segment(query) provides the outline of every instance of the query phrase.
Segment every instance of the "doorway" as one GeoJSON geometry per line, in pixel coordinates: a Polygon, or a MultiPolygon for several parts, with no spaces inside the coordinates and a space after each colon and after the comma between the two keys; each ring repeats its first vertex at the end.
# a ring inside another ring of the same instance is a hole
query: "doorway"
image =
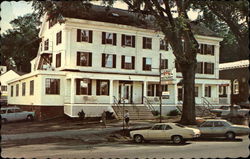
{"type": "Polygon", "coordinates": [[[119,102],[122,103],[123,101],[122,99],[124,98],[124,102],[127,103],[132,103],[132,99],[133,85],[129,83],[119,83],[119,102]]]}

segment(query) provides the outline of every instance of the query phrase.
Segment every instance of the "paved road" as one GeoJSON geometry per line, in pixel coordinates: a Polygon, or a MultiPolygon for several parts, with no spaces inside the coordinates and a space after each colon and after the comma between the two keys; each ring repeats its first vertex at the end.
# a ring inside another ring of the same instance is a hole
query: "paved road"
{"type": "Polygon", "coordinates": [[[30,145],[7,148],[2,148],[2,157],[18,158],[22,157],[27,158],[186,158],[209,158],[207,157],[216,158],[216,157],[223,158],[228,157],[232,158],[241,157],[245,157],[249,156],[249,149],[248,151],[249,141],[248,136],[244,136],[242,141],[226,141],[222,140],[218,141],[195,141],[189,142],[185,145],[173,145],[170,143],[162,143],[156,142],[144,144],[122,143],[111,143],[91,145],[87,145],[80,142],[76,143],[53,143],[30,145]]]}

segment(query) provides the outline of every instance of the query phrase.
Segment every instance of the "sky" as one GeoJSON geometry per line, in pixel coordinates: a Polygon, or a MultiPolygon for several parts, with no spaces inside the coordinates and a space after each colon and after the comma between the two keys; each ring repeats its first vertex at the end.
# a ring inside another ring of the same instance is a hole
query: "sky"
{"type": "MultiPolygon", "coordinates": [[[[1,4],[1,14],[0,14],[2,19],[1,20],[1,34],[7,30],[12,28],[10,24],[10,22],[19,16],[22,16],[28,13],[32,13],[33,11],[31,4],[31,2],[19,1],[18,2],[14,1],[3,1],[1,4]]],[[[127,7],[125,4],[118,1],[114,4],[115,9],[116,8],[127,9],[127,7]]],[[[195,12],[188,12],[189,17],[193,20],[194,19],[197,17],[197,13],[195,12]]],[[[95,2],[95,4],[100,4],[100,0],[99,2],[95,2]]]]}

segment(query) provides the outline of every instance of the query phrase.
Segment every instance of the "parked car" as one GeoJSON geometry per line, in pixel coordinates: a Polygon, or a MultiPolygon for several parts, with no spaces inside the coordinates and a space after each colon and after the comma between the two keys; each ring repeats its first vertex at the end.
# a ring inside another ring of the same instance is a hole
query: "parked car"
{"type": "Polygon", "coordinates": [[[209,119],[211,120],[207,120],[200,124],[198,127],[201,133],[201,136],[206,136],[223,137],[223,136],[226,137],[228,139],[234,139],[235,137],[236,136],[241,135],[245,135],[249,134],[250,130],[249,127],[241,125],[234,125],[226,120],[216,119],[209,119]]]}
{"type": "MultiPolygon", "coordinates": [[[[218,109],[211,109],[210,111],[213,113],[217,114],[217,116],[227,116],[230,112],[230,106],[222,106],[218,109]]],[[[237,115],[240,115],[245,116],[249,115],[249,109],[240,109],[242,108],[238,105],[235,105],[234,107],[236,110],[237,115]]]]}
{"type": "Polygon", "coordinates": [[[135,130],[130,132],[130,136],[136,143],[140,143],[144,141],[159,140],[171,140],[176,144],[184,143],[186,139],[190,139],[199,137],[200,136],[200,132],[199,129],[191,128],[187,127],[177,123],[159,123],[154,125],[153,125],[151,129],[141,130],[135,130]]]}
{"type": "Polygon", "coordinates": [[[35,112],[22,111],[19,107],[5,107],[1,108],[1,121],[2,123],[6,123],[11,121],[26,120],[24,119],[31,121],[34,119],[35,113],[35,112]]]}

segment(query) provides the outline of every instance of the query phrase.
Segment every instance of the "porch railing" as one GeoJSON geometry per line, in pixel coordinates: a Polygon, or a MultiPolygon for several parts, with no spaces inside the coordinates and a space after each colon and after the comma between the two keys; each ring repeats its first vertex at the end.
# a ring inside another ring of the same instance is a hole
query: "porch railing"
{"type": "Polygon", "coordinates": [[[155,111],[155,110],[151,103],[148,99],[147,97],[143,96],[144,101],[143,104],[151,111],[155,111]]]}
{"type": "Polygon", "coordinates": [[[203,106],[204,106],[209,109],[213,109],[214,108],[210,102],[204,97],[200,97],[203,99],[203,106]]]}
{"type": "Polygon", "coordinates": [[[118,99],[114,96],[113,97],[113,106],[117,107],[120,112],[122,109],[122,108],[119,104],[119,103],[118,99]]]}

